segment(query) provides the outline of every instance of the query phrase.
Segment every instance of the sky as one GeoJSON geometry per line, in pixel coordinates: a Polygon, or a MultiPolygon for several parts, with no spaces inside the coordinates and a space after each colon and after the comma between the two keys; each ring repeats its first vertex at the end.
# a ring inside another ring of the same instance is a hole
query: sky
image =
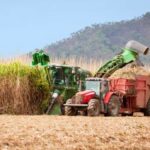
{"type": "Polygon", "coordinates": [[[6,57],[17,56],[24,54],[37,48],[42,48],[50,44],[68,37],[74,32],[96,23],[96,24],[110,22],[115,21],[128,20],[142,15],[147,12],[150,12],[150,0],[0,0],[0,58],[6,57]]]}

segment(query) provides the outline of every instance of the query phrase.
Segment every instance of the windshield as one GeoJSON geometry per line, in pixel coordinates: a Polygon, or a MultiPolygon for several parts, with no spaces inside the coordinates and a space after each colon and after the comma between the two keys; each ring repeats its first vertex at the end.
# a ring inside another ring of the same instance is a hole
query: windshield
{"type": "Polygon", "coordinates": [[[65,84],[64,79],[64,74],[62,68],[50,68],[50,74],[52,78],[52,81],[54,85],[64,85],[65,84]]]}
{"type": "Polygon", "coordinates": [[[86,81],[86,90],[92,90],[96,92],[96,95],[99,95],[100,93],[100,81],[86,81]]]}

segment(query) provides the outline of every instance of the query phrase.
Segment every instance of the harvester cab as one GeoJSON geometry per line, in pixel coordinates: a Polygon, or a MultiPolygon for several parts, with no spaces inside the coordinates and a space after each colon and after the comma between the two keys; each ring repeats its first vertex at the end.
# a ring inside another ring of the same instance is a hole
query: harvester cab
{"type": "Polygon", "coordinates": [[[51,98],[50,96],[48,107],[46,113],[49,114],[64,114],[64,108],[63,104],[65,103],[68,98],[70,98],[77,92],[85,89],[85,78],[86,78],[92,75],[91,74],[89,71],[81,69],[80,67],[63,64],[64,65],[53,64],[49,64],[50,60],[49,56],[44,53],[44,51],[40,50],[41,51],[37,51],[31,56],[33,56],[32,65],[35,66],[40,66],[44,67],[44,68],[49,85],[51,93],[51,98]]]}
{"type": "Polygon", "coordinates": [[[79,85],[77,84],[80,79],[81,76],[84,76],[84,73],[82,72],[80,73],[79,71],[80,67],[65,65],[59,65],[53,64],[49,66],[49,73],[51,74],[52,82],[54,86],[64,86],[68,87],[72,86],[74,87],[79,85]]]}

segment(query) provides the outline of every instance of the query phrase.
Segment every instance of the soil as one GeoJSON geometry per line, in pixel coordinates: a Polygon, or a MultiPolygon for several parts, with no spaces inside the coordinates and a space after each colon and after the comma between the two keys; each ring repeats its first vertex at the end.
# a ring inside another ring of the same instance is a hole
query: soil
{"type": "Polygon", "coordinates": [[[17,115],[19,116],[11,115],[0,115],[0,136],[1,134],[0,143],[0,149],[5,150],[5,149],[12,150],[26,149],[31,150],[36,149],[47,150],[99,150],[104,149],[102,150],[125,149],[134,149],[138,150],[143,149],[150,150],[150,117],[101,117],[103,116],[95,117],[90,117],[78,116],[74,117],[66,116],[50,116],[46,115],[32,116],[27,116],[17,115]]]}

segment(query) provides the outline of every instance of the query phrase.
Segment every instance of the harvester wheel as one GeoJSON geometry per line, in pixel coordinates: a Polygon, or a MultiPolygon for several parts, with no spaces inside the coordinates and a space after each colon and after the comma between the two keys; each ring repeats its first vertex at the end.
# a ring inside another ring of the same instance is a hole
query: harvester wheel
{"type": "Polygon", "coordinates": [[[118,116],[119,114],[119,112],[121,104],[120,105],[119,97],[115,95],[112,95],[108,104],[108,115],[111,116],[118,116]]]}
{"type": "MultiPolygon", "coordinates": [[[[73,116],[77,115],[77,110],[73,107],[69,106],[65,106],[65,115],[69,116],[73,116]]],[[[66,102],[66,104],[72,104],[72,99],[68,99],[66,102]]]]}
{"type": "Polygon", "coordinates": [[[150,99],[149,99],[147,104],[146,115],[149,116],[150,116],[150,99]]]}
{"type": "Polygon", "coordinates": [[[88,116],[98,116],[100,113],[100,103],[98,99],[91,99],[88,104],[87,112],[88,116]]]}

